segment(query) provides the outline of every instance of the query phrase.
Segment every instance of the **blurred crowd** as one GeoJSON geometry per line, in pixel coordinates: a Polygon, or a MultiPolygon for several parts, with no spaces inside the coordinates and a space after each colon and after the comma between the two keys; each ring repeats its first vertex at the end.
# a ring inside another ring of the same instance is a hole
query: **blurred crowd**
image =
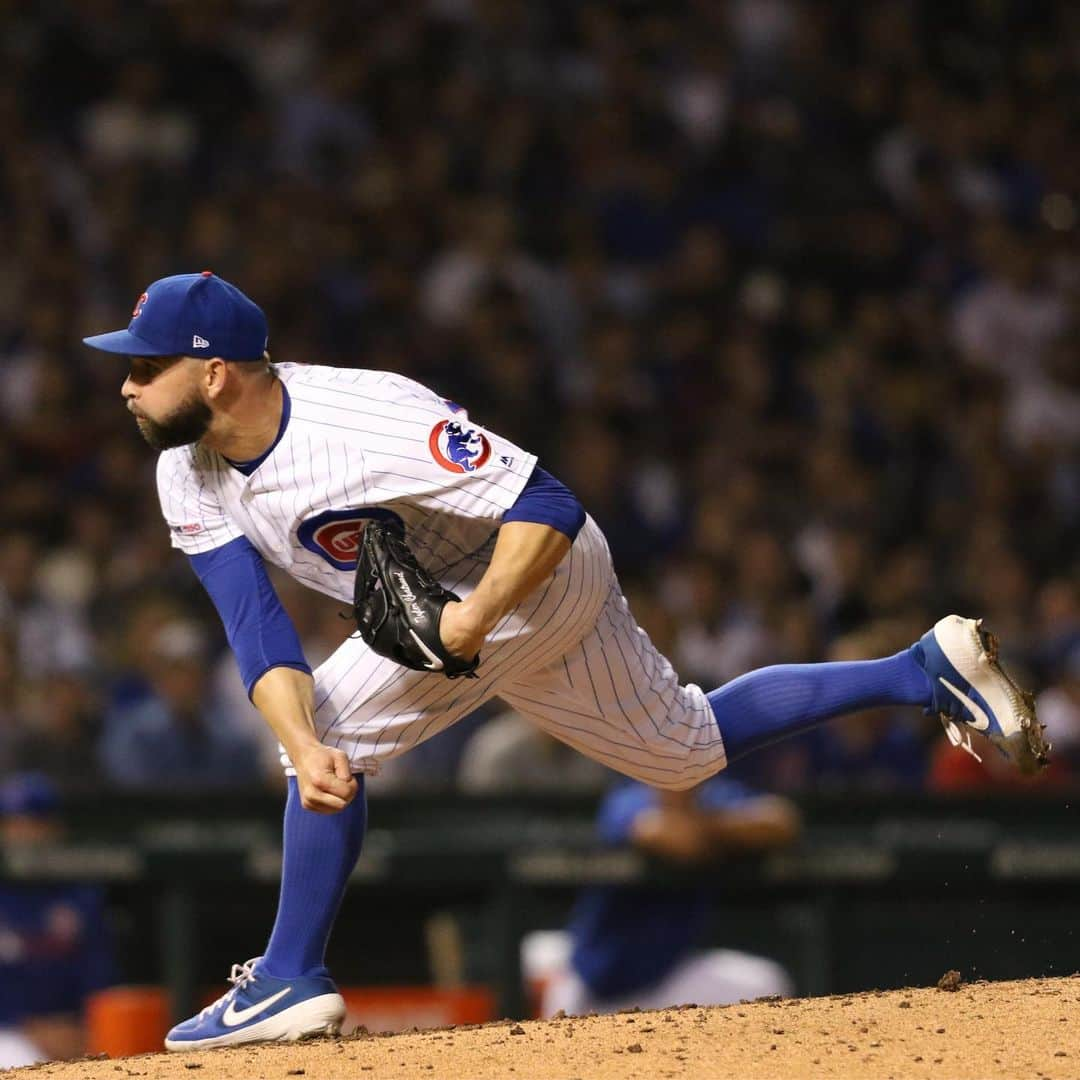
{"type": "MultiPolygon", "coordinates": [[[[635,614],[686,679],[711,687],[757,665],[892,653],[951,610],[984,616],[1041,702],[1066,782],[1080,761],[1080,119],[1080,8],[1068,2],[889,0],[856,5],[794,0],[627,2],[428,0],[405,4],[295,0],[137,4],[115,1],[5,3],[0,51],[0,769],[36,769],[67,785],[209,787],[275,782],[276,755],[246,699],[214,614],[183,559],[171,551],[154,494],[153,457],[120,405],[121,367],[80,345],[80,336],[121,325],[148,281],[207,267],[237,283],[268,311],[273,359],[401,370],[468,406],[472,417],[538,453],[604,527],[635,614]]],[[[935,721],[906,711],[858,716],[747,762],[754,781],[777,787],[961,788],[1011,782],[949,750],[935,721]]],[[[485,787],[517,755],[523,776],[566,789],[565,756],[504,714],[472,718],[389,767],[382,784],[485,787]]],[[[323,659],[349,630],[329,600],[280,583],[312,662],[323,659]]],[[[574,781],[586,788],[606,778],[586,764],[574,781]]]]}

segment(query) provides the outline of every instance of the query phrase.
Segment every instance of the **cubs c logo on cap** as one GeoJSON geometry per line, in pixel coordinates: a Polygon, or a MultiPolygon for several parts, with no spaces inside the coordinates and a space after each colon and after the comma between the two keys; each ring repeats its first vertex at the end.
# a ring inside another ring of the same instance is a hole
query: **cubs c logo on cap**
{"type": "Polygon", "coordinates": [[[466,426],[456,419],[439,421],[429,433],[429,449],[435,461],[446,470],[455,473],[469,473],[475,471],[486,463],[491,453],[491,445],[486,436],[480,429],[466,426]]]}
{"type": "Polygon", "coordinates": [[[335,568],[346,571],[355,569],[364,528],[369,520],[391,521],[404,531],[404,523],[400,517],[391,511],[380,509],[357,508],[341,510],[326,510],[304,521],[298,529],[298,539],[305,548],[318,555],[335,568]]]}
{"type": "Polygon", "coordinates": [[[148,298],[148,292],[143,292],[138,299],[132,313],[132,319],[139,317],[148,298]]]}

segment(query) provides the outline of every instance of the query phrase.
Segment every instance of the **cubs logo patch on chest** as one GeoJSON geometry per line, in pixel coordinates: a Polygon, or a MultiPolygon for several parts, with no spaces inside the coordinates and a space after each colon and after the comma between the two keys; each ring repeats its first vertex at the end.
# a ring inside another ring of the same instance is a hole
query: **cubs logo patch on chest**
{"type": "Polygon", "coordinates": [[[388,510],[376,508],[355,508],[339,510],[327,510],[305,520],[298,529],[297,535],[300,542],[306,549],[318,555],[335,568],[341,570],[351,570],[355,568],[363,530],[369,520],[392,521],[404,530],[404,523],[398,515],[388,510]]]}

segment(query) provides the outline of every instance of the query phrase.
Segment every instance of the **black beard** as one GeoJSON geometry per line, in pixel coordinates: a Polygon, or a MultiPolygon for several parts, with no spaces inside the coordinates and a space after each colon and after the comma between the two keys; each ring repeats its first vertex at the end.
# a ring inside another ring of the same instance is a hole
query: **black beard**
{"type": "Polygon", "coordinates": [[[145,440],[153,449],[161,451],[194,443],[203,437],[208,430],[212,417],[211,409],[195,396],[178,406],[170,416],[160,422],[144,417],[137,417],[139,430],[145,440]]]}

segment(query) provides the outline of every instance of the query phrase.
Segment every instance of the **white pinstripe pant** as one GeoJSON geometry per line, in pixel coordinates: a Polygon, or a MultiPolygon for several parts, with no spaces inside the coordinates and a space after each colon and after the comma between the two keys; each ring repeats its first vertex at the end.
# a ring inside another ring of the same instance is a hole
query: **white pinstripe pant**
{"type": "MultiPolygon", "coordinates": [[[[695,684],[680,685],[674,670],[637,625],[620,590],[605,539],[592,518],[588,518],[571,549],[550,580],[501,621],[489,638],[476,679],[454,679],[404,668],[372,652],[358,637],[349,638],[315,673],[317,733],[323,743],[345,750],[356,772],[376,773],[380,764],[431,738],[495,695],[560,740],[613,769],[657,787],[687,789],[724,767],[724,746],[705,694],[695,684]]],[[[487,564],[470,563],[459,582],[444,582],[464,597],[475,586],[487,564]]]]}

